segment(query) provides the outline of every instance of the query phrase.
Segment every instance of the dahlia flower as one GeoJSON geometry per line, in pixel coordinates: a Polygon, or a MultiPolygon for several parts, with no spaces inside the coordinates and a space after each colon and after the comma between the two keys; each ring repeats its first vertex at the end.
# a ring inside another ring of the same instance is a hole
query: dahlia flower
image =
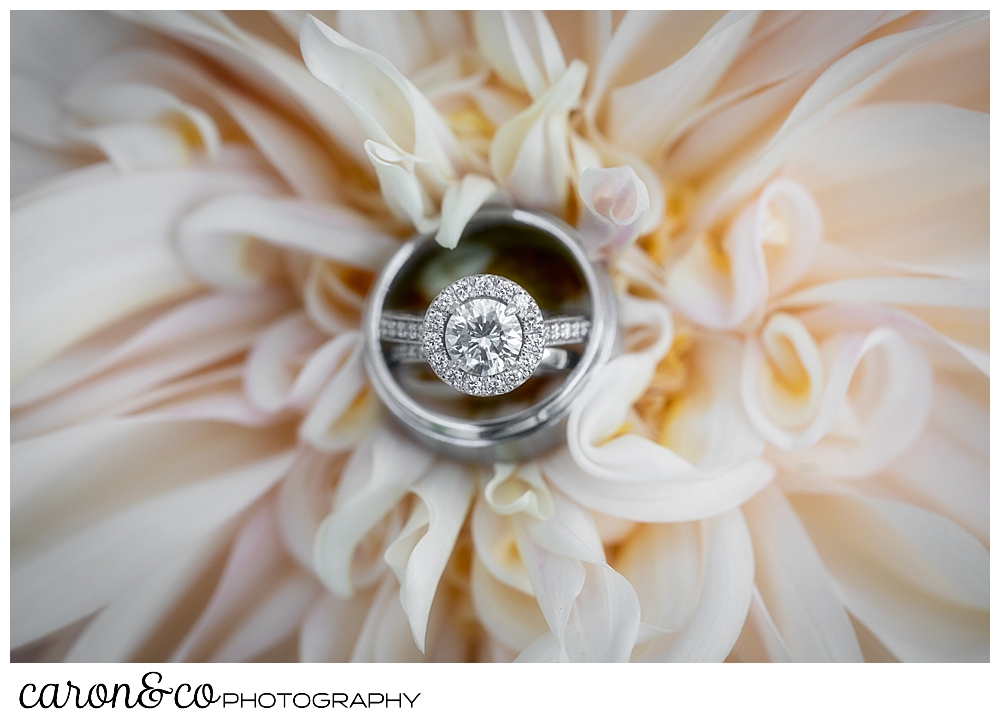
{"type": "Polygon", "coordinates": [[[122,14],[12,12],[11,177],[11,645],[20,660],[587,661],[975,661],[989,658],[988,359],[988,16],[961,12],[432,12],[228,13],[167,11],[122,14]],[[368,385],[360,359],[359,314],[373,276],[404,239],[418,231],[454,248],[472,214],[497,198],[560,216],[576,226],[589,253],[609,262],[622,316],[623,352],[604,368],[569,416],[566,445],[523,464],[474,467],[438,457],[396,432],[368,385]]]}

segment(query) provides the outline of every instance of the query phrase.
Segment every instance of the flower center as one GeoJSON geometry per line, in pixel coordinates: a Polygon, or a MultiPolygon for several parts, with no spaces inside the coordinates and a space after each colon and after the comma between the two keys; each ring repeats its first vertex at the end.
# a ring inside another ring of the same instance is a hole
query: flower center
{"type": "Polygon", "coordinates": [[[445,329],[445,344],[448,355],[465,371],[478,376],[491,376],[501,372],[514,364],[522,348],[523,334],[520,322],[511,309],[503,302],[488,297],[465,301],[454,309],[445,329]]]}

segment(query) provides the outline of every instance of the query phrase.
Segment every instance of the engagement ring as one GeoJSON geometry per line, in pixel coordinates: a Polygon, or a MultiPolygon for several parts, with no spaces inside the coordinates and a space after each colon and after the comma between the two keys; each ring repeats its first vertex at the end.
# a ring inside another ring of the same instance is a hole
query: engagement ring
{"type": "Polygon", "coordinates": [[[440,291],[423,317],[397,312],[383,312],[379,329],[381,341],[396,343],[389,357],[395,363],[427,362],[441,380],[463,393],[476,396],[494,396],[507,393],[523,384],[532,374],[565,371],[574,365],[580,355],[559,346],[585,344],[591,324],[584,316],[567,316],[544,319],[536,301],[517,283],[498,275],[482,274],[461,278],[440,291]]]}
{"type": "Polygon", "coordinates": [[[369,292],[363,319],[365,368],[375,392],[401,427],[430,448],[457,458],[487,464],[531,458],[564,441],[568,411],[614,352],[617,338],[617,317],[612,288],[602,263],[592,263],[581,247],[575,229],[546,214],[500,206],[483,207],[469,221],[456,250],[441,249],[431,234],[418,235],[402,246],[381,272],[369,292]]]}

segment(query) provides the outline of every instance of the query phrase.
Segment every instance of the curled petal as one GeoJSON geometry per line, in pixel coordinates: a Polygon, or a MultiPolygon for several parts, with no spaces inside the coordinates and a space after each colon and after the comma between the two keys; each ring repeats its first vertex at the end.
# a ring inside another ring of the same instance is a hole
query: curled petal
{"type": "Polygon", "coordinates": [[[603,549],[592,516],[562,496],[556,498],[556,512],[549,520],[541,521],[522,515],[514,519],[518,545],[543,615],[558,646],[560,661],[623,662],[628,660],[636,640],[640,618],[639,604],[631,585],[604,561],[603,549]]]}
{"type": "Polygon", "coordinates": [[[334,510],[321,523],[314,542],[314,561],[319,578],[334,592],[343,597],[351,596],[353,590],[351,569],[355,548],[369,530],[393,508],[406,493],[410,486],[423,475],[431,464],[432,455],[384,427],[381,427],[356,449],[343,473],[334,510]]]}
{"type": "Polygon", "coordinates": [[[518,551],[516,537],[511,516],[498,515],[481,495],[474,505],[471,523],[471,532],[477,558],[492,577],[505,586],[519,591],[530,597],[534,594],[532,586],[518,551]]]}
{"type": "Polygon", "coordinates": [[[529,107],[499,128],[493,138],[490,148],[490,164],[494,177],[520,201],[559,215],[564,214],[574,167],[570,154],[568,114],[580,98],[587,75],[587,66],[581,61],[575,59],[557,82],[536,99],[529,107]]]}
{"type": "Polygon", "coordinates": [[[411,516],[396,539],[385,552],[385,559],[400,582],[400,600],[409,621],[414,640],[421,652],[425,651],[427,621],[441,575],[451,554],[459,532],[463,524],[475,490],[474,482],[466,469],[450,463],[440,463],[431,469],[425,478],[413,486],[412,490],[418,499],[411,512],[411,516]]]}
{"type": "Polygon", "coordinates": [[[650,206],[647,188],[630,166],[609,169],[589,168],[580,176],[579,191],[586,210],[579,224],[582,244],[592,257],[614,258],[635,241],[642,229],[650,206]]]}
{"type": "Polygon", "coordinates": [[[396,218],[411,224],[421,233],[430,233],[439,227],[440,219],[436,213],[436,204],[418,175],[417,161],[411,156],[398,151],[391,146],[383,145],[373,140],[366,140],[365,149],[378,177],[381,191],[386,203],[396,218]]]}
{"type": "Polygon", "coordinates": [[[818,208],[808,192],[796,182],[780,177],[767,185],[753,205],[743,210],[728,227],[722,239],[710,233],[700,237],[672,268],[667,281],[668,298],[684,314],[701,325],[714,329],[734,328],[763,308],[768,298],[788,287],[801,277],[811,263],[822,239],[822,222],[818,208]]]}
{"type": "Polygon", "coordinates": [[[666,438],[679,452],[632,432],[619,433],[632,406],[652,381],[656,361],[643,354],[625,355],[609,363],[594,381],[592,389],[571,413],[567,429],[569,452],[558,452],[544,462],[544,472],[552,483],[580,503],[619,517],[641,521],[678,521],[711,516],[734,508],[760,490],[771,478],[774,469],[758,457],[764,449],[763,441],[753,430],[740,409],[738,383],[733,369],[740,346],[735,340],[705,336],[703,349],[694,362],[704,379],[697,392],[681,402],[679,411],[667,419],[666,438]]]}
{"type": "Polygon", "coordinates": [[[537,465],[531,462],[518,467],[507,464],[496,464],[493,478],[487,483],[484,493],[484,498],[494,512],[500,515],[511,515],[523,512],[537,519],[544,520],[551,516],[554,510],[552,497],[537,465]]]}
{"type": "Polygon", "coordinates": [[[770,420],[755,398],[749,370],[745,372],[743,387],[746,409],[758,429],[767,431],[769,440],[780,448],[773,453],[773,459],[782,467],[852,478],[863,477],[883,467],[910,445],[924,426],[929,409],[932,387],[931,370],[923,353],[893,329],[879,328],[866,335],[854,334],[830,338],[823,343],[823,354],[828,372],[823,396],[812,422],[800,434],[790,433],[770,420]]]}
{"type": "Polygon", "coordinates": [[[430,103],[393,65],[376,52],[362,48],[309,15],[301,27],[301,49],[305,64],[316,77],[335,91],[350,107],[370,139],[397,152],[418,158],[429,164],[439,192],[443,189],[443,180],[454,178],[461,163],[461,152],[455,137],[430,103]]]}

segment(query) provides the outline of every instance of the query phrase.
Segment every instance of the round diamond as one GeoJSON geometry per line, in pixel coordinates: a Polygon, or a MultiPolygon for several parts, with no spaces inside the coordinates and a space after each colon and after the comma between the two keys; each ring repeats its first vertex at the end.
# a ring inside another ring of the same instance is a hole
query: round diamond
{"type": "Polygon", "coordinates": [[[445,347],[449,356],[462,370],[481,377],[490,376],[500,373],[514,364],[521,350],[523,339],[523,334],[520,321],[507,307],[506,303],[490,298],[476,298],[457,305],[447,323],[445,330],[445,347]]]}

